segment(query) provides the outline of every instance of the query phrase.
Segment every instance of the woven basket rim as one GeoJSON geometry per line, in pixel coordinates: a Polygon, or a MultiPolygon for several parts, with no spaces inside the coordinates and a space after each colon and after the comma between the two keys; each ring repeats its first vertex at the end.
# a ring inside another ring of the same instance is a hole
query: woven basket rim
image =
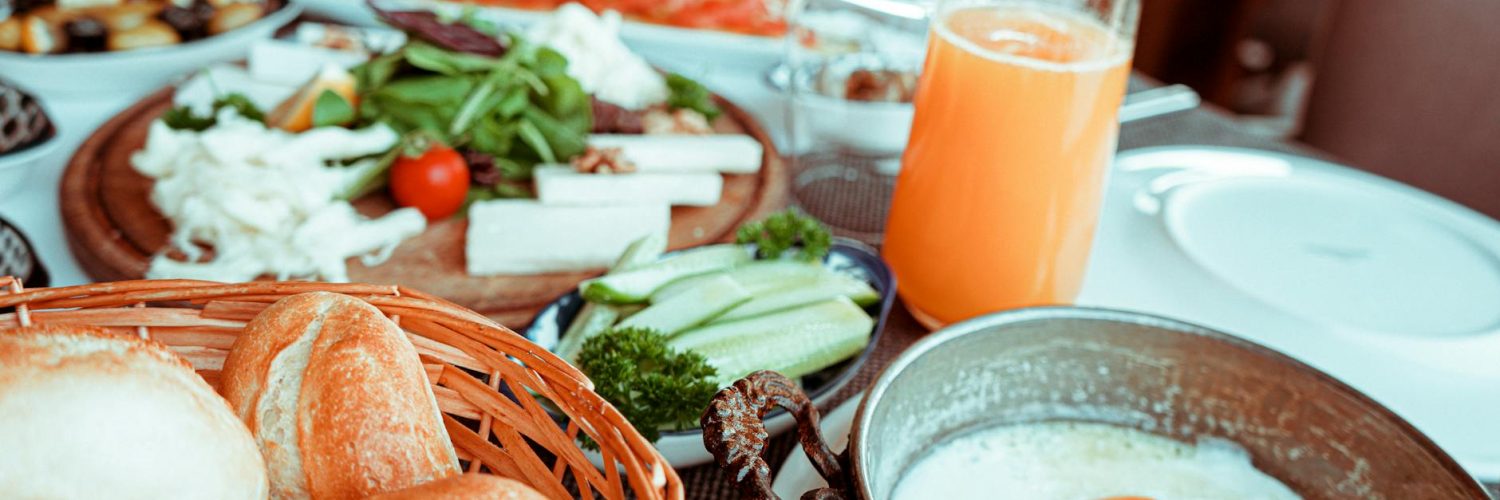
{"type": "Polygon", "coordinates": [[[441,298],[402,286],[344,283],[260,281],[236,284],[194,280],[133,280],[27,290],[18,279],[0,275],[0,312],[0,331],[38,324],[94,326],[156,340],[183,357],[217,390],[218,371],[228,347],[247,321],[276,300],[301,293],[320,292],[340,293],[370,303],[400,325],[418,351],[444,414],[444,421],[458,454],[469,461],[469,472],[490,472],[522,480],[549,497],[625,498],[627,486],[635,498],[680,500],[684,494],[680,478],[658,451],[615,408],[593,391],[593,385],[583,373],[547,350],[485,316],[441,298]],[[579,431],[596,441],[605,467],[597,468],[577,443],[579,431]],[[536,400],[544,397],[566,416],[565,427],[536,400]],[[550,463],[535,452],[539,449],[551,456],[550,463]]]}

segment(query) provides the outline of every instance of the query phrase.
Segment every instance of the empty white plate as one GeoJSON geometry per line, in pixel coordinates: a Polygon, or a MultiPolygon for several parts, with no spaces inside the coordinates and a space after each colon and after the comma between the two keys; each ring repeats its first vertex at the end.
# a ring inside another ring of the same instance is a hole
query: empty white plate
{"type": "Polygon", "coordinates": [[[1500,356],[1500,223],[1442,198],[1390,180],[1324,161],[1264,151],[1205,147],[1165,147],[1128,151],[1118,156],[1112,175],[1081,304],[1138,310],[1196,322],[1270,346],[1333,375],[1391,408],[1432,438],[1475,475],[1492,481],[1500,474],[1500,356]]]}

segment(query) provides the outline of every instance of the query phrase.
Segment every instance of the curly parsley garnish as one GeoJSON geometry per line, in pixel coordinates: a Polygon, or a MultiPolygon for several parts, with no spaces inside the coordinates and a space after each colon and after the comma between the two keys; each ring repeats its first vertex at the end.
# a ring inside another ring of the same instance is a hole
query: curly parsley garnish
{"type": "Polygon", "coordinates": [[[791,249],[801,247],[797,257],[802,260],[812,262],[820,261],[830,250],[832,242],[831,234],[825,226],[814,218],[800,214],[792,210],[770,215],[762,221],[747,223],[738,228],[737,242],[743,244],[757,244],[759,257],[770,259],[777,259],[791,249]]]}
{"type": "MultiPolygon", "coordinates": [[[[595,391],[612,405],[649,440],[656,441],[662,428],[682,430],[697,427],[699,416],[719,389],[714,380],[717,372],[702,355],[689,351],[675,351],[667,345],[665,335],[649,328],[614,328],[586,341],[578,355],[578,366],[595,384],[595,391]]],[[[592,447],[597,445],[586,440],[585,445],[592,447]]]]}

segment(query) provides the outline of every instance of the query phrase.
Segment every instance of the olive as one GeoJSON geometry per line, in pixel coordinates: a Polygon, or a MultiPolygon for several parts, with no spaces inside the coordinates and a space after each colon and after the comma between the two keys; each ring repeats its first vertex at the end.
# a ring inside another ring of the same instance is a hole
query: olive
{"type": "Polygon", "coordinates": [[[169,5],[158,14],[158,18],[170,26],[181,35],[183,39],[188,40],[200,38],[204,35],[205,23],[191,8],[186,8],[173,5],[169,5]]]}
{"type": "Polygon", "coordinates": [[[65,23],[64,28],[70,50],[76,52],[97,52],[105,50],[108,31],[104,23],[93,17],[83,16],[71,20],[65,23]]]}
{"type": "Polygon", "coordinates": [[[188,7],[198,19],[198,20],[206,25],[215,17],[217,9],[212,4],[205,0],[195,0],[188,7]]]}
{"type": "Polygon", "coordinates": [[[24,13],[36,8],[54,4],[54,0],[14,0],[12,12],[24,13]]]}

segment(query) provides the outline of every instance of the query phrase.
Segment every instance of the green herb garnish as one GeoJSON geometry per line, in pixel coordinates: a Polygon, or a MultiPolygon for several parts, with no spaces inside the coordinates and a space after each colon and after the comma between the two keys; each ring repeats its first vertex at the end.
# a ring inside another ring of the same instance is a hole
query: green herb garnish
{"type": "Polygon", "coordinates": [[[169,128],[180,130],[204,131],[217,124],[217,114],[224,108],[234,109],[236,113],[245,118],[256,121],[263,121],[264,115],[246,95],[238,93],[229,93],[215,99],[212,104],[212,111],[206,116],[196,115],[189,106],[175,106],[164,113],[161,119],[169,128]]]}
{"type": "Polygon", "coordinates": [[[823,224],[811,217],[789,210],[772,215],[761,221],[746,223],[739,228],[737,234],[737,242],[743,244],[756,244],[759,256],[768,259],[779,259],[784,253],[794,248],[801,247],[797,257],[802,260],[812,262],[820,261],[830,250],[832,241],[830,232],[823,224]]]}
{"type": "Polygon", "coordinates": [[[711,122],[723,112],[713,100],[711,92],[705,87],[696,81],[676,73],[668,74],[666,79],[670,92],[667,103],[670,107],[691,109],[702,114],[711,122]]]}
{"type": "MultiPolygon", "coordinates": [[[[679,352],[668,347],[665,336],[655,330],[643,328],[614,328],[585,341],[577,357],[578,366],[594,383],[596,392],[612,404],[648,439],[654,442],[658,439],[662,428],[679,430],[697,427],[699,416],[719,389],[714,380],[718,372],[701,355],[690,351],[679,352]]],[[[594,443],[586,441],[585,445],[593,447],[594,443]]]]}

